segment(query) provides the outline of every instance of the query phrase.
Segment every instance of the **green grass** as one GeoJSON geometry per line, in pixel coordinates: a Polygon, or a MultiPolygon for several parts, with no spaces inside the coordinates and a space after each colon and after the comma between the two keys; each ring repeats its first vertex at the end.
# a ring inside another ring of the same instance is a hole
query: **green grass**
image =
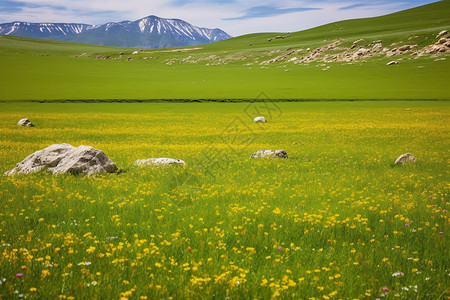
{"type": "Polygon", "coordinates": [[[449,295],[448,233],[449,173],[449,103],[442,101],[370,101],[365,102],[278,103],[270,115],[262,112],[270,121],[266,124],[254,124],[246,112],[255,112],[255,104],[244,103],[68,104],[0,103],[0,172],[7,171],[26,156],[53,143],[87,144],[101,149],[122,169],[123,173],[92,177],[64,175],[54,176],[44,173],[0,178],[0,298],[12,298],[22,294],[30,299],[63,298],[153,299],[162,298],[251,298],[266,299],[272,297],[300,299],[312,297],[319,299],[380,299],[387,287],[387,298],[412,299],[438,299],[449,295]],[[131,165],[135,159],[164,156],[185,159],[187,168],[140,169],[131,165]],[[285,149],[290,158],[286,160],[249,160],[250,154],[259,149],[285,149]],[[419,159],[415,165],[393,166],[394,159],[406,152],[410,152],[419,159]],[[35,129],[16,126],[17,119],[27,116],[36,125],[35,129]],[[213,151],[221,160],[210,160],[204,155],[213,151]]]}
{"type": "Polygon", "coordinates": [[[105,47],[0,36],[0,63],[3,71],[0,75],[0,101],[34,100],[39,101],[64,100],[153,100],[157,99],[208,100],[245,100],[254,99],[263,91],[272,99],[309,100],[335,99],[339,100],[358,99],[450,99],[450,94],[447,88],[448,80],[449,59],[436,61],[436,56],[415,57],[408,55],[391,58],[380,56],[365,61],[359,60],[350,65],[342,62],[328,63],[317,62],[308,64],[279,63],[263,66],[258,63],[280,54],[268,54],[274,50],[314,48],[328,44],[337,39],[342,39],[342,46],[348,47],[357,39],[365,39],[361,46],[366,46],[376,40],[382,40],[385,47],[393,48],[392,43],[405,44],[417,44],[419,48],[436,42],[436,34],[443,29],[449,29],[450,21],[447,12],[450,8],[450,1],[446,0],[410,10],[382,17],[340,22],[286,35],[286,39],[266,40],[278,34],[270,33],[248,35],[217,43],[203,46],[199,49],[181,53],[165,52],[161,49],[141,51],[137,56],[131,54],[135,49],[105,47]],[[386,63],[392,59],[400,60],[400,65],[387,67],[386,63]],[[109,60],[95,59],[96,56],[111,56],[109,60]],[[119,52],[124,52],[124,57],[119,59],[119,52]],[[331,67],[328,71],[323,71],[325,66],[331,67]],[[83,57],[74,57],[84,53],[83,57]]]}

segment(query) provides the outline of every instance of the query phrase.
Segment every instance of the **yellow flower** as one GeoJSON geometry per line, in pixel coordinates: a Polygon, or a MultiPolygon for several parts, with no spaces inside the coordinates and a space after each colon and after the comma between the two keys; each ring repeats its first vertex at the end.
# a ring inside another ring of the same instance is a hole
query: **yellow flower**
{"type": "Polygon", "coordinates": [[[30,287],[30,292],[35,292],[38,290],[34,287],[32,287],[31,289],[30,287]]]}
{"type": "Polygon", "coordinates": [[[51,274],[49,270],[42,270],[41,275],[41,277],[42,279],[47,277],[48,276],[52,275],[51,274]]]}

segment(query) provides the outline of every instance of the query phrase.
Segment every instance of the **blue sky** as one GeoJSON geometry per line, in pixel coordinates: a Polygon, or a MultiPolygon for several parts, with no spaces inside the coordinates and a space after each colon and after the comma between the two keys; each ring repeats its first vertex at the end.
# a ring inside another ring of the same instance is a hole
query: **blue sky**
{"type": "Polygon", "coordinates": [[[220,28],[234,36],[248,33],[273,31],[282,32],[289,32],[301,30],[340,20],[355,18],[378,16],[434,2],[437,0],[378,0],[372,1],[350,0],[210,0],[66,0],[0,0],[0,23],[16,21],[39,22],[72,22],[94,24],[101,24],[112,21],[135,20],[150,15],[155,15],[167,18],[180,18],[200,27],[220,28]]]}

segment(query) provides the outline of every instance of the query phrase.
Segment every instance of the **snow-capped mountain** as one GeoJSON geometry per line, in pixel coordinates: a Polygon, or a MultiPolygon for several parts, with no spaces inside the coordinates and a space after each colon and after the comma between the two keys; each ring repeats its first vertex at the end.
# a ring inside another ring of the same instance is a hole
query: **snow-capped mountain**
{"type": "Polygon", "coordinates": [[[16,22],[0,24],[0,35],[6,35],[57,40],[102,45],[129,47],[152,48],[159,48],[185,46],[200,45],[220,41],[232,37],[220,29],[212,29],[197,27],[178,19],[166,19],[153,16],[148,17],[133,21],[113,22],[102,25],[72,24],[62,23],[34,23],[16,22]]]}
{"type": "Polygon", "coordinates": [[[84,24],[54,23],[35,23],[17,22],[8,23],[0,24],[0,35],[7,35],[27,37],[40,38],[46,38],[52,36],[66,36],[75,35],[87,30],[91,29],[95,26],[84,24]]]}

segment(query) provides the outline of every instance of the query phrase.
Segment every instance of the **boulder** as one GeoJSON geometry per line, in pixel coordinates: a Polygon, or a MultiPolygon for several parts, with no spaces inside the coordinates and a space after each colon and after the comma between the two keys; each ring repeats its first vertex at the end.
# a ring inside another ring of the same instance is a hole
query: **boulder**
{"type": "Polygon", "coordinates": [[[416,160],[416,158],[409,153],[407,153],[400,156],[396,159],[395,164],[400,164],[400,162],[403,166],[406,163],[411,162],[415,162],[416,160]]]}
{"type": "Polygon", "coordinates": [[[447,35],[449,32],[447,30],[443,30],[437,35],[437,39],[438,38],[442,36],[447,35]]]}
{"type": "Polygon", "coordinates": [[[179,159],[167,158],[150,158],[148,159],[141,159],[134,161],[134,165],[142,167],[149,166],[158,167],[163,166],[182,165],[186,165],[185,161],[179,159]]]}
{"type": "Polygon", "coordinates": [[[15,174],[27,174],[37,172],[45,169],[54,174],[80,174],[91,175],[101,173],[112,173],[117,171],[118,169],[114,162],[101,151],[89,146],[84,146],[74,147],[66,143],[62,144],[54,144],[42,150],[40,150],[28,156],[21,162],[17,164],[15,168],[5,173],[8,176],[15,174]]]}
{"type": "Polygon", "coordinates": [[[398,48],[398,50],[402,52],[408,51],[415,47],[417,45],[405,45],[398,48]]]}
{"type": "Polygon", "coordinates": [[[252,120],[256,123],[266,123],[266,121],[264,117],[260,116],[253,119],[255,120],[252,120]]]}
{"type": "Polygon", "coordinates": [[[287,159],[288,157],[288,156],[285,150],[259,150],[251,155],[250,158],[280,158],[287,159]]]}
{"type": "Polygon", "coordinates": [[[386,64],[387,66],[399,64],[398,63],[397,61],[391,61],[386,64]]]}
{"type": "Polygon", "coordinates": [[[358,56],[362,56],[366,55],[370,53],[370,49],[360,48],[355,54],[358,56]]]}
{"type": "Polygon", "coordinates": [[[34,127],[34,123],[33,125],[32,123],[29,119],[25,118],[20,120],[19,121],[17,124],[17,125],[29,127],[34,127]]]}

